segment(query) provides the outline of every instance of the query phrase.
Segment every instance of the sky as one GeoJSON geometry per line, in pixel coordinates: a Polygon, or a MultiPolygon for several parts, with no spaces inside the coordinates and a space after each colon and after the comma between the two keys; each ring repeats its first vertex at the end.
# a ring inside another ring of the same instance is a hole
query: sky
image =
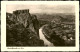
{"type": "Polygon", "coordinates": [[[13,11],[23,9],[29,9],[30,13],[50,13],[48,14],[57,13],[75,13],[75,9],[74,5],[47,5],[43,4],[45,5],[41,4],[39,5],[7,5],[6,8],[6,12],[12,13],[13,11]]]}

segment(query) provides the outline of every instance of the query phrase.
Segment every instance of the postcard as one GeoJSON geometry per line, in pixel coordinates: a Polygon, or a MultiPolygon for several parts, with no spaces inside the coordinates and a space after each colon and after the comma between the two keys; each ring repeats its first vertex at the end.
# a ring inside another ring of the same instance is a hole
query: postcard
{"type": "Polygon", "coordinates": [[[56,2],[52,1],[1,1],[1,51],[79,51],[79,1],[54,1],[56,2]]]}

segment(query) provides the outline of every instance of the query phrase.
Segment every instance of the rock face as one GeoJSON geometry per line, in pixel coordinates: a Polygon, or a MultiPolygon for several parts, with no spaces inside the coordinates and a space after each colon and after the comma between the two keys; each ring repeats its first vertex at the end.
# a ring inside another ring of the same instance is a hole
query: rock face
{"type": "Polygon", "coordinates": [[[13,14],[17,15],[16,16],[17,21],[22,24],[23,24],[25,28],[28,26],[31,20],[31,16],[29,12],[29,10],[15,10],[17,11],[13,11],[13,14]]]}
{"type": "Polygon", "coordinates": [[[41,39],[40,41],[39,34],[39,23],[37,19],[37,16],[36,15],[32,15],[29,13],[29,9],[25,9],[27,10],[19,10],[13,11],[12,15],[11,13],[6,13],[6,40],[7,44],[5,45],[10,46],[40,46],[44,45],[44,43],[41,39]]]}

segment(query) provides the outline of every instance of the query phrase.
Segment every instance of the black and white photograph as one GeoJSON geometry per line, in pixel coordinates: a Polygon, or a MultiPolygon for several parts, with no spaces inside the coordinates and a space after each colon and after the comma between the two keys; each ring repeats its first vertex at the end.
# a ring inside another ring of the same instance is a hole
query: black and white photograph
{"type": "Polygon", "coordinates": [[[6,20],[6,46],[75,46],[75,12],[74,8],[75,9],[73,5],[72,6],[68,5],[56,5],[58,6],[54,5],[56,6],[40,5],[7,5],[6,20]],[[66,7],[67,6],[69,7],[66,7]]]}
{"type": "Polygon", "coordinates": [[[8,49],[10,50],[11,48],[8,48],[11,47],[13,48],[12,49],[15,49],[15,48],[12,47],[52,47],[56,48],[54,47],[70,47],[68,48],[73,47],[73,48],[77,47],[78,44],[79,46],[78,40],[79,34],[76,33],[80,33],[76,31],[80,30],[78,28],[80,27],[75,23],[79,23],[77,19],[79,19],[79,16],[77,15],[79,11],[77,13],[76,7],[77,9],[80,7],[76,6],[79,4],[76,5],[74,4],[79,2],[72,2],[72,5],[69,1],[68,3],[70,4],[62,3],[64,4],[59,3],[55,2],[57,3],[52,2],[50,3],[49,2],[45,3],[47,2],[41,2],[43,3],[36,2],[36,5],[35,2],[32,2],[32,4],[24,2],[24,3],[23,5],[21,1],[21,4],[17,4],[17,2],[13,3],[15,4],[10,3],[12,4],[8,3],[8,5],[6,2],[4,9],[5,7],[4,14],[5,12],[3,19],[4,17],[7,19],[3,20],[5,25],[4,26],[0,26],[2,27],[0,28],[5,27],[1,32],[5,32],[1,34],[1,37],[2,39],[0,40],[4,39],[4,41],[2,41],[2,43],[5,42],[4,44],[6,45],[3,45],[7,47],[5,50],[8,49]],[[2,38],[3,35],[4,38],[2,38]],[[46,3],[49,3],[49,4],[48,4],[46,3]]]}

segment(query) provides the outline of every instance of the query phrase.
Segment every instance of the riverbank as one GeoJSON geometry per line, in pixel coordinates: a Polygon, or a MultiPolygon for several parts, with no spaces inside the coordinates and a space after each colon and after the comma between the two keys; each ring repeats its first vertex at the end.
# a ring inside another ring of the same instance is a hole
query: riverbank
{"type": "Polygon", "coordinates": [[[44,26],[42,26],[39,30],[39,35],[40,39],[44,41],[44,45],[47,46],[54,46],[53,43],[52,43],[46,39],[42,31],[44,26]]]}

